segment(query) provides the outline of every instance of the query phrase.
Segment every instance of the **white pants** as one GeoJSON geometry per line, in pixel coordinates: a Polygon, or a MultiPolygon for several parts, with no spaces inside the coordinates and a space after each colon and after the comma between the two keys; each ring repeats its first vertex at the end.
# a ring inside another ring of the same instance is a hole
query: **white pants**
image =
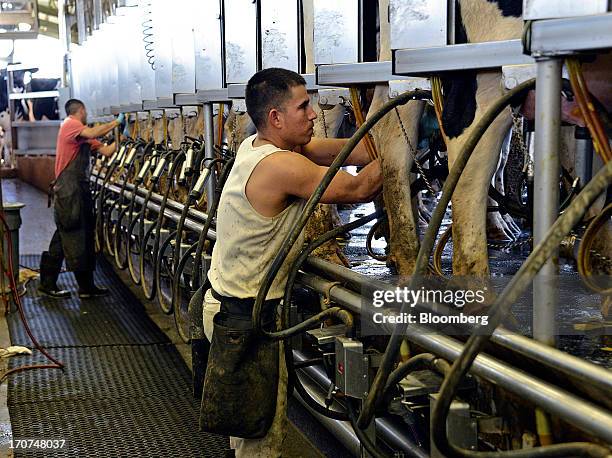
{"type": "MultiPolygon", "coordinates": [[[[284,442],[286,438],[288,429],[286,413],[287,405],[287,382],[288,378],[284,355],[284,346],[282,340],[279,344],[279,378],[277,394],[277,400],[275,416],[272,424],[266,436],[260,439],[246,439],[235,437],[230,437],[230,447],[235,449],[236,457],[255,458],[280,458],[284,442]]],[[[204,331],[209,342],[212,341],[213,329],[213,321],[214,315],[220,310],[220,302],[212,296],[211,290],[207,290],[204,297],[203,316],[204,331]]]]}

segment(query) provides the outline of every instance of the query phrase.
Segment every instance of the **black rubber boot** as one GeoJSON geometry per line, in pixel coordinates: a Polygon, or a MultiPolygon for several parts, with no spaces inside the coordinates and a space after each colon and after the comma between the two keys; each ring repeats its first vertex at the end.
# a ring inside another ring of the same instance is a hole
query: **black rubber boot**
{"type": "Polygon", "coordinates": [[[40,284],[38,288],[39,292],[46,296],[54,298],[65,298],[70,296],[70,292],[66,290],[60,290],[57,286],[57,281],[60,271],[61,273],[62,260],[58,260],[47,251],[46,251],[41,254],[40,273],[40,284]]]}
{"type": "Polygon", "coordinates": [[[109,293],[109,289],[101,287],[97,287],[94,283],[94,271],[73,271],[75,277],[79,286],[79,298],[84,299],[107,296],[109,293]]]}

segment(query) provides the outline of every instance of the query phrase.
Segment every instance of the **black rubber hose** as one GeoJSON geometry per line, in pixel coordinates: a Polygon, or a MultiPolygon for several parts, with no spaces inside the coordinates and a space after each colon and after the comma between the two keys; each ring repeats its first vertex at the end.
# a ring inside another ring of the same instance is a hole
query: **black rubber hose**
{"type": "Polygon", "coordinates": [[[386,262],[388,258],[388,255],[382,255],[375,253],[372,247],[372,243],[375,233],[380,226],[385,222],[386,218],[380,218],[370,229],[367,235],[366,240],[366,250],[369,255],[374,259],[382,262],[386,262]]]}
{"type": "Polygon", "coordinates": [[[566,210],[556,221],[547,233],[543,241],[539,243],[496,300],[489,312],[489,324],[476,335],[471,335],[464,347],[462,353],[454,363],[442,386],[432,413],[432,433],[436,446],[443,455],[451,457],[488,458],[505,458],[558,457],[577,456],[604,457],[612,455],[611,451],[604,447],[589,443],[570,443],[539,447],[534,449],[498,452],[477,452],[460,448],[448,442],[446,434],[446,420],[452,400],[460,382],[470,368],[477,355],[484,347],[510,307],[530,285],[533,278],[558,247],[561,241],[579,222],[585,212],[599,195],[605,191],[612,181],[612,161],[609,161],[573,200],[566,210]]]}
{"type": "MultiPolygon", "coordinates": [[[[156,186],[158,179],[153,179],[153,176],[151,179],[150,187],[145,197],[143,204],[136,217],[130,224],[130,228],[128,232],[128,252],[131,252],[131,236],[134,226],[140,221],[138,233],[138,240],[142,241],[144,237],[144,223],[146,216],[148,205],[156,186]]],[[[128,258],[128,266],[130,269],[130,274],[135,281],[135,276],[132,271],[134,267],[131,255],[128,258]]],[[[153,160],[157,155],[158,151],[154,150],[151,157],[153,160]]],[[[141,276],[133,283],[140,284],[141,282],[141,276]]],[[[151,165],[150,171],[152,175],[155,167],[151,165]]],[[[137,248],[141,249],[140,243],[137,248]]],[[[136,187],[133,191],[136,192],[136,187]]],[[[139,258],[140,256],[140,250],[139,252],[139,258]]]]}
{"type": "Polygon", "coordinates": [[[172,300],[174,312],[175,324],[178,334],[185,343],[188,343],[190,339],[189,330],[189,322],[187,322],[186,330],[182,328],[185,323],[179,322],[182,320],[182,316],[180,288],[180,278],[189,259],[196,250],[197,248],[197,242],[189,247],[180,259],[176,270],[174,273],[172,287],[172,300]]]}
{"type": "MultiPolygon", "coordinates": [[[[343,233],[347,232],[363,225],[383,215],[383,211],[381,210],[349,223],[330,230],[312,242],[305,248],[302,251],[289,270],[284,294],[282,312],[282,318],[281,322],[283,329],[279,331],[268,333],[268,337],[279,340],[288,338],[307,329],[304,327],[303,323],[293,327],[289,327],[289,306],[291,299],[294,284],[299,270],[310,254],[313,251],[328,241],[343,233]]],[[[328,309],[307,320],[314,327],[321,321],[329,317],[328,309]]]]}
{"type": "Polygon", "coordinates": [[[349,419],[352,426],[359,440],[366,450],[372,457],[377,458],[386,458],[391,456],[387,454],[378,449],[375,444],[367,434],[363,430],[358,427],[357,422],[357,416],[351,399],[347,399],[346,405],[349,419]]]}
{"type": "Polygon", "coordinates": [[[332,163],[314,193],[306,203],[301,215],[285,238],[275,258],[266,273],[259,290],[254,304],[252,320],[254,329],[262,335],[269,336],[269,332],[262,329],[261,320],[262,308],[270,287],[279,270],[291,249],[325,191],[340,168],[352,151],[366,134],[380,119],[397,106],[405,104],[410,100],[430,98],[430,94],[425,91],[416,90],[405,93],[391,100],[384,105],[365,122],[346,143],[332,163]]]}
{"type": "MultiPolygon", "coordinates": [[[[186,204],[186,212],[185,208],[182,214],[177,227],[176,242],[175,246],[180,246],[180,239],[182,236],[182,232],[184,225],[188,212],[189,207],[194,204],[199,200],[201,196],[196,193],[194,195],[194,189],[199,177],[194,179],[192,188],[190,190],[186,204]]],[[[208,174],[203,184],[205,184],[211,178],[213,174],[212,169],[215,163],[224,162],[224,161],[220,159],[215,158],[213,159],[209,159],[208,158],[209,162],[200,173],[208,173],[208,174]]],[[[173,262],[173,267],[172,271],[175,272],[178,261],[175,262],[173,262]]],[[[208,231],[208,227],[206,233],[206,235],[208,231]]]]}
{"type": "MultiPolygon", "coordinates": [[[[113,175],[116,168],[120,162],[123,155],[127,154],[127,150],[131,142],[126,142],[121,146],[125,147],[121,157],[118,154],[114,162],[107,170],[105,174],[104,179],[98,191],[98,196],[93,199],[98,201],[98,211],[96,217],[95,229],[98,240],[102,235],[102,219],[104,216],[104,199],[106,188],[113,175]]],[[[102,249],[102,242],[100,239],[100,249],[102,249]]]]}
{"type": "MultiPolygon", "coordinates": [[[[310,243],[300,254],[291,267],[289,271],[284,295],[281,319],[281,324],[282,328],[291,328],[289,306],[292,296],[293,286],[299,270],[312,251],[342,233],[344,233],[366,224],[374,219],[383,215],[382,209],[374,213],[333,229],[329,231],[310,243]]],[[[318,413],[325,416],[336,420],[347,421],[349,420],[348,416],[344,413],[332,410],[320,404],[313,398],[312,398],[303,385],[296,372],[298,366],[294,361],[291,340],[287,339],[284,343],[285,360],[288,373],[294,387],[306,404],[318,413]]],[[[319,322],[315,322],[315,326],[319,322]]],[[[283,335],[281,330],[280,335],[283,335]]]]}
{"type": "MultiPolygon", "coordinates": [[[[431,252],[448,204],[464,169],[476,145],[488,127],[507,106],[517,101],[529,91],[535,87],[535,79],[531,79],[517,86],[505,94],[492,105],[477,123],[464,144],[444,184],[439,202],[433,212],[429,225],[422,241],[416,262],[414,275],[410,279],[408,289],[417,290],[420,277],[426,275],[431,252]]],[[[379,367],[367,397],[364,403],[358,422],[360,427],[365,428],[369,425],[381,400],[388,377],[397,358],[400,345],[407,328],[408,324],[400,324],[395,326],[384,353],[379,367]]],[[[399,313],[405,313],[409,304],[404,303],[399,313]]]]}
{"type": "MultiPolygon", "coordinates": [[[[106,246],[108,251],[111,256],[115,256],[114,250],[115,246],[114,240],[111,240],[110,234],[112,234],[111,227],[111,219],[112,213],[115,207],[119,208],[124,202],[125,196],[125,192],[127,187],[129,175],[133,169],[135,161],[127,164],[126,174],[120,189],[119,196],[117,200],[113,202],[105,218],[105,220],[107,231],[105,235],[106,241],[106,246]]],[[[135,142],[134,143],[131,148],[138,148],[142,146],[135,142]]],[[[125,156],[129,156],[129,152],[127,152],[125,156]]],[[[122,210],[119,214],[123,214],[122,210]]],[[[103,227],[104,229],[104,222],[103,227]]]]}
{"type": "MultiPolygon", "coordinates": [[[[159,243],[162,223],[164,218],[164,214],[171,188],[170,180],[173,178],[179,166],[185,158],[185,155],[182,151],[175,155],[174,151],[167,153],[166,158],[171,157],[172,159],[171,165],[168,174],[168,185],[161,201],[157,219],[154,231],[154,238],[152,252],[153,271],[155,271],[155,264],[158,260],[159,243]]],[[[146,236],[141,243],[141,254],[140,258],[141,262],[140,270],[141,276],[141,282],[143,286],[143,291],[146,298],[150,300],[154,298],[156,292],[155,275],[153,275],[152,280],[151,291],[147,291],[145,285],[145,266],[144,255],[146,247],[146,236]]]]}
{"type": "MultiPolygon", "coordinates": [[[[170,304],[167,306],[163,303],[164,299],[159,288],[159,282],[156,281],[159,295],[158,296],[161,309],[164,313],[168,314],[172,313],[175,299],[174,282],[175,273],[177,270],[179,262],[178,255],[180,248],[183,229],[190,208],[197,200],[197,196],[192,194],[194,188],[197,183],[197,178],[191,181],[192,182],[187,199],[183,207],[180,218],[178,222],[176,231],[168,239],[174,237],[175,241],[175,253],[172,259],[172,264],[169,273],[171,280],[171,289],[172,287],[170,304]]],[[[156,262],[156,279],[161,273],[161,257],[165,250],[166,242],[159,253],[158,251],[158,259],[156,262]]],[[[215,160],[212,160],[208,167],[211,167],[215,160]]],[[[196,164],[199,164],[199,160],[195,160],[196,164]]]]}
{"type": "MultiPolygon", "coordinates": [[[[119,214],[119,222],[123,219],[126,214],[128,214],[125,234],[126,238],[126,258],[124,263],[120,258],[119,249],[119,238],[117,233],[114,239],[115,265],[122,270],[127,267],[127,258],[129,255],[127,237],[130,235],[128,231],[130,227],[133,215],[133,211],[137,194],[136,190],[141,181],[135,176],[132,182],[133,190],[128,206],[119,214]]],[[[150,146],[142,143],[140,147],[144,150],[134,159],[133,166],[135,166],[140,159],[145,160],[147,153],[147,148],[150,146]]]]}
{"type": "Polygon", "coordinates": [[[212,200],[212,202],[207,202],[207,218],[199,238],[195,256],[195,261],[192,269],[191,284],[191,289],[193,290],[197,289],[197,284],[194,283],[194,279],[198,276],[197,270],[199,265],[200,265],[206,239],[213,220],[215,217],[221,194],[222,189],[233,166],[235,158],[230,158],[224,165],[218,180],[215,190],[215,195],[212,200]]]}

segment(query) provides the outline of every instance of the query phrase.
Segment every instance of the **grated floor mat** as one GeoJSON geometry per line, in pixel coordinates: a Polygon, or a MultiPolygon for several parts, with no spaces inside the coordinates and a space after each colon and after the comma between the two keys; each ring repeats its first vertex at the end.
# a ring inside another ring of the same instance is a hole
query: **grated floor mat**
{"type": "MultiPolygon", "coordinates": [[[[166,396],[179,397],[190,391],[191,376],[179,354],[172,344],[163,345],[87,347],[57,348],[50,350],[51,355],[59,359],[65,366],[65,370],[27,371],[15,374],[9,380],[9,405],[33,402],[41,402],[65,399],[106,398],[116,399],[134,397],[161,397],[166,396]]],[[[10,368],[25,364],[39,364],[47,362],[45,357],[37,351],[33,356],[11,358],[10,368]]]]}
{"type": "Polygon", "coordinates": [[[11,408],[11,418],[14,438],[31,438],[62,439],[66,441],[64,447],[58,450],[28,449],[15,450],[15,457],[39,458],[58,457],[189,457],[223,457],[228,446],[228,438],[197,432],[197,410],[195,404],[185,396],[179,397],[166,396],[153,398],[86,399],[76,400],[71,399],[51,402],[38,402],[18,405],[11,408]]]}
{"type": "MultiPolygon", "coordinates": [[[[96,457],[100,456],[161,457],[223,457],[228,449],[228,438],[200,432],[198,428],[199,402],[193,399],[191,392],[191,374],[175,348],[145,313],[144,307],[119,279],[105,260],[100,260],[95,281],[110,288],[111,292],[107,298],[81,301],[76,294],[77,287],[72,274],[61,274],[58,286],[75,291],[70,299],[56,300],[40,296],[37,291],[38,279],[29,283],[27,293],[23,298],[24,311],[34,334],[65,366],[63,371],[55,369],[26,371],[12,375],[8,382],[8,403],[14,439],[62,439],[66,441],[62,449],[14,449],[14,457],[96,457]]],[[[32,347],[17,313],[7,316],[12,344],[32,347]]],[[[47,359],[35,350],[34,355],[11,358],[9,367],[45,363],[47,359]]],[[[38,268],[39,256],[23,256],[21,265],[38,268]]]]}

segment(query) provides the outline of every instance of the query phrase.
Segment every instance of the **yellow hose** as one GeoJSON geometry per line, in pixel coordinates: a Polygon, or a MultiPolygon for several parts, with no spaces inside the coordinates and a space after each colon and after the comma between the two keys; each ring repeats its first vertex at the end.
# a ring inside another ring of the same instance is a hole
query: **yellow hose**
{"type": "Polygon", "coordinates": [[[224,107],[224,103],[220,103],[219,105],[218,120],[217,145],[220,149],[222,144],[223,130],[223,121],[224,107]]]}
{"type": "Polygon", "coordinates": [[[552,445],[553,441],[548,415],[540,408],[536,408],[535,411],[536,427],[539,440],[541,446],[552,445]]]}
{"type": "MultiPolygon", "coordinates": [[[[359,100],[358,92],[356,87],[351,87],[350,90],[351,102],[353,106],[353,109],[357,126],[359,128],[365,121],[361,108],[359,100]]],[[[380,156],[372,139],[369,134],[364,136],[363,141],[369,156],[370,160],[374,160],[380,156]]]]}
{"type": "Polygon", "coordinates": [[[571,85],[586,125],[592,137],[594,149],[600,156],[605,163],[612,158],[609,142],[600,118],[591,100],[587,85],[583,76],[580,62],[575,58],[567,58],[566,63],[569,72],[571,85]]]}
{"type": "Polygon", "coordinates": [[[434,108],[444,143],[448,146],[447,137],[444,131],[443,126],[442,118],[443,108],[443,102],[442,85],[440,77],[435,76],[431,78],[432,93],[432,97],[434,105],[434,108]]]}
{"type": "Polygon", "coordinates": [[[612,288],[606,289],[598,285],[593,279],[593,274],[590,263],[592,246],[599,231],[603,227],[608,223],[612,214],[612,204],[608,204],[597,217],[593,219],[586,229],[579,247],[577,263],[578,271],[583,281],[587,287],[593,291],[606,296],[612,295],[612,288]]]}

